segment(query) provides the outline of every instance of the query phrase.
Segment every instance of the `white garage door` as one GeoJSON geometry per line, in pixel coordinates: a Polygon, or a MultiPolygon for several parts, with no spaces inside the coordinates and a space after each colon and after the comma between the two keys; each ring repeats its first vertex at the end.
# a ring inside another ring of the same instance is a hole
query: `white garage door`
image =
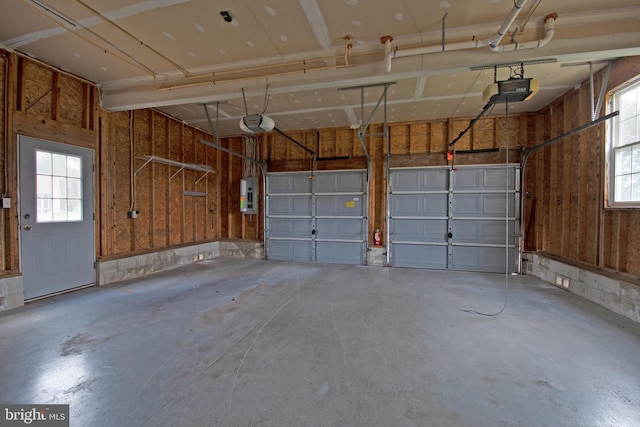
{"type": "Polygon", "coordinates": [[[401,168],[391,170],[389,181],[389,261],[391,266],[492,272],[517,271],[518,252],[517,235],[519,228],[519,167],[515,165],[502,166],[460,166],[453,170],[449,167],[401,168]]]}
{"type": "Polygon", "coordinates": [[[267,258],[277,260],[308,261],[347,264],[365,264],[367,243],[366,236],[367,225],[366,210],[368,205],[366,198],[366,171],[356,171],[323,171],[319,172],[271,173],[267,175],[265,236],[267,258]]]}

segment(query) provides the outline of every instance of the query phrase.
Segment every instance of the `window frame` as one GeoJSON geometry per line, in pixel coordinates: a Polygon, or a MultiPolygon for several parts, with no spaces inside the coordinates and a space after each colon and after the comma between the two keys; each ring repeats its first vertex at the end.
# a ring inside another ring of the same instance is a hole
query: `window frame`
{"type": "MultiPolygon", "coordinates": [[[[640,146],[640,129],[637,130],[638,140],[624,145],[620,147],[615,145],[617,139],[619,128],[619,115],[608,121],[607,120],[605,136],[605,177],[606,181],[605,186],[605,208],[640,208],[640,199],[635,201],[615,201],[616,179],[616,153],[619,149],[629,147],[632,151],[634,146],[640,146]]],[[[640,91],[640,75],[609,91],[607,105],[608,113],[618,110],[617,100],[619,95],[623,92],[634,87],[640,91]]],[[[640,172],[631,172],[631,175],[640,174],[640,172]]]]}
{"type": "Polygon", "coordinates": [[[36,200],[36,223],[41,224],[74,223],[83,221],[83,207],[85,202],[83,191],[84,180],[83,171],[83,160],[81,156],[36,148],[34,154],[36,158],[35,162],[36,200]],[[44,171],[39,170],[38,153],[47,154],[52,157],[57,156],[64,157],[64,165],[65,169],[64,174],[55,170],[54,162],[49,165],[50,170],[44,171]],[[49,184],[50,189],[49,193],[38,193],[39,189],[40,177],[52,179],[49,184]],[[69,216],[69,205],[70,200],[79,203],[79,218],[69,216]],[[64,201],[65,209],[65,218],[56,217],[56,212],[55,207],[56,201],[64,201]],[[77,159],[78,165],[78,172],[77,176],[73,175],[69,173],[69,158],[77,159]],[[64,195],[56,195],[56,186],[54,183],[56,178],[64,180],[64,195]],[[70,182],[76,182],[79,193],[76,197],[69,194],[69,186],[70,182]],[[51,211],[51,218],[45,218],[45,206],[47,211],[51,211]]]}

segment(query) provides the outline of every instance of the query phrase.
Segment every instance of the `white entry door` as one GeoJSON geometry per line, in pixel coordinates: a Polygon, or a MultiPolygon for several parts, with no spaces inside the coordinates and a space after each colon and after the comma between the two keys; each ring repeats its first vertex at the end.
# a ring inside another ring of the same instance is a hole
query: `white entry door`
{"type": "Polygon", "coordinates": [[[31,299],[95,283],[94,263],[95,259],[93,199],[93,150],[26,137],[19,135],[19,213],[21,256],[21,268],[23,276],[25,301],[31,299]]]}

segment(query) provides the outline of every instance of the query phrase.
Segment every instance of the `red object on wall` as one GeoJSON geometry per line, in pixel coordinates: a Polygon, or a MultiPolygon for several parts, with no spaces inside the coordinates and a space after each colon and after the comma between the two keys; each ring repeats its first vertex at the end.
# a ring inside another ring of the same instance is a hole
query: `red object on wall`
{"type": "Polygon", "coordinates": [[[380,246],[381,244],[381,231],[378,229],[377,228],[374,232],[374,245],[376,246],[380,246]]]}

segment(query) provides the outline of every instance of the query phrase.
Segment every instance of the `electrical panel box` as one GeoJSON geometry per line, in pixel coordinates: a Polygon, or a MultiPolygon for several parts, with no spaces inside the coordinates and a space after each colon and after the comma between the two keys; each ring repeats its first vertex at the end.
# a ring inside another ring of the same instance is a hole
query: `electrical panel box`
{"type": "Polygon", "coordinates": [[[256,177],[247,177],[240,180],[240,211],[244,214],[257,214],[258,190],[258,185],[256,177]]]}

